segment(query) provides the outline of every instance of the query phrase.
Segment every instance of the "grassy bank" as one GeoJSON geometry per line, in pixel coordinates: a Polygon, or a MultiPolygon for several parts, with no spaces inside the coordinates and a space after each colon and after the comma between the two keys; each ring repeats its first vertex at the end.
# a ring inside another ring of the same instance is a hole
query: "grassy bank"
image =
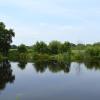
{"type": "MultiPolygon", "coordinates": [[[[88,49],[86,50],[72,50],[70,54],[66,53],[53,54],[41,53],[37,53],[32,50],[29,49],[27,53],[20,53],[20,55],[16,49],[13,50],[11,50],[10,49],[9,54],[8,56],[9,60],[14,61],[27,59],[29,61],[59,61],[57,62],[70,61],[68,60],[73,61],[83,61],[87,60],[100,59],[100,54],[96,51],[91,51],[90,49],[90,53],[88,49]],[[98,53],[95,53],[96,52],[98,53]]],[[[0,58],[1,59],[2,59],[2,55],[0,58]]]]}

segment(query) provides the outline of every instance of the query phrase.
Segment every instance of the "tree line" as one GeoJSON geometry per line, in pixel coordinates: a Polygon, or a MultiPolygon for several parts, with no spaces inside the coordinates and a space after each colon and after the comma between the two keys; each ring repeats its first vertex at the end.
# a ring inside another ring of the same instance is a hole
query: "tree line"
{"type": "MultiPolygon", "coordinates": [[[[18,53],[22,55],[22,53],[29,53],[30,51],[30,55],[34,53],[43,54],[55,55],[60,54],[68,53],[72,55],[75,55],[77,59],[78,58],[83,58],[84,55],[88,55],[86,56],[91,58],[91,56],[95,58],[99,58],[100,60],[100,42],[99,42],[92,44],[85,44],[79,43],[77,44],[71,43],[67,41],[66,41],[63,43],[62,43],[59,41],[55,40],[50,42],[51,43],[46,44],[45,42],[41,41],[40,42],[38,41],[32,46],[27,46],[23,44],[19,45],[21,46],[12,45],[10,44],[14,41],[12,41],[13,37],[15,37],[15,31],[14,33],[13,29],[7,29],[4,23],[2,22],[0,22],[0,59],[2,54],[5,57],[7,57],[9,53],[9,51],[14,50],[18,52],[18,53]]],[[[13,52],[11,52],[12,54],[13,56],[13,52]]]]}

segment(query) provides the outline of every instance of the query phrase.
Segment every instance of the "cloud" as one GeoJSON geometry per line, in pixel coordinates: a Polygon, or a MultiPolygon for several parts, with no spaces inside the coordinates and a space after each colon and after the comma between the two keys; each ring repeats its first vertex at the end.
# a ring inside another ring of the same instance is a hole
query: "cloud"
{"type": "Polygon", "coordinates": [[[0,16],[1,16],[0,20],[3,21],[4,21],[8,28],[14,28],[14,29],[16,33],[16,38],[14,39],[14,43],[17,44],[23,43],[28,44],[32,44],[32,43],[37,41],[38,40],[50,41],[54,39],[57,39],[62,41],[67,40],[72,41],[74,42],[79,40],[88,41],[95,41],[96,39],[99,40],[99,38],[94,34],[99,34],[100,32],[99,25],[100,27],[100,6],[99,8],[100,1],[96,0],[95,1],[93,0],[69,0],[20,0],[20,2],[17,0],[0,0],[0,16]]]}

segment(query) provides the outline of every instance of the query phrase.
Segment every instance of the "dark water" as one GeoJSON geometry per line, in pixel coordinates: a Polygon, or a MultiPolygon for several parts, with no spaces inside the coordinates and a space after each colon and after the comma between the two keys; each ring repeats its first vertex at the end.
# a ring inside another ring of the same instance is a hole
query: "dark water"
{"type": "Polygon", "coordinates": [[[5,63],[1,63],[0,66],[0,100],[100,100],[100,63],[81,63],[73,62],[65,66],[66,65],[60,65],[54,64],[48,65],[44,63],[35,64],[31,63],[26,63],[10,62],[5,63]]]}

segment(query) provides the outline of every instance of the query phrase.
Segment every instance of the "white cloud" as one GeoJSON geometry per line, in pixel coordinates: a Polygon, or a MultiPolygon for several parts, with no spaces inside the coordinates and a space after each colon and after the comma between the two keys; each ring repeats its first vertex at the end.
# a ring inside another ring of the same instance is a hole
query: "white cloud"
{"type": "MultiPolygon", "coordinates": [[[[26,14],[27,18],[33,17],[33,20],[36,20],[36,22],[32,21],[33,22],[29,21],[28,25],[26,22],[22,22],[21,19],[23,18],[19,18],[19,19],[13,15],[12,17],[12,15],[2,11],[3,14],[0,13],[1,19],[3,21],[4,21],[8,28],[14,28],[14,29],[16,33],[15,43],[20,44],[18,43],[23,43],[23,42],[27,44],[27,43],[30,44],[34,41],[41,40],[49,41],[55,39],[62,40],[67,40],[67,39],[75,42],[81,39],[86,40],[88,41],[89,39],[88,38],[89,36],[93,38],[93,37],[98,38],[94,34],[100,32],[100,30],[98,26],[100,26],[100,21],[98,20],[100,16],[100,7],[96,6],[92,7],[86,7],[86,9],[84,5],[79,5],[81,1],[81,0],[41,0],[20,0],[20,2],[17,0],[0,0],[0,7],[4,7],[3,6],[10,8],[8,7],[16,7],[22,10],[27,13],[26,14]],[[45,17],[49,20],[44,21],[46,20],[44,18],[44,20],[38,21],[38,19],[34,19],[34,15],[38,16],[38,14],[42,16],[49,16],[49,18],[45,17]],[[70,23],[72,24],[67,23],[68,19],[75,21],[75,22],[70,23]],[[59,17],[60,18],[56,20],[58,21],[53,22],[52,18],[54,18],[55,16],[55,19],[59,17]],[[61,22],[61,21],[65,22],[63,25],[61,22]],[[55,24],[56,23],[58,24],[55,24]]],[[[17,11],[16,13],[18,13],[17,11]]]]}

